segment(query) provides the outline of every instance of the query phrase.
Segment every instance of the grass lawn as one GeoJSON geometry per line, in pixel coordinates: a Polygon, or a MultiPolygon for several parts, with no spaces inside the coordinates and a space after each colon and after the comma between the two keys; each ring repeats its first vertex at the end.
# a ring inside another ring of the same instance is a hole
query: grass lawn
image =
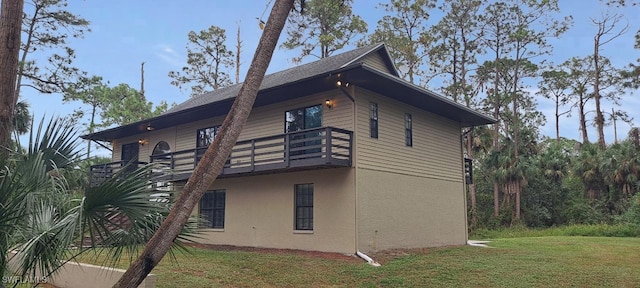
{"type": "MultiPolygon", "coordinates": [[[[640,238],[580,237],[555,236],[545,237],[495,239],[488,245],[493,248],[469,247],[454,247],[393,251],[370,255],[376,260],[382,263],[383,267],[373,267],[355,258],[334,259],[318,257],[308,253],[255,252],[227,250],[216,251],[198,248],[189,248],[190,254],[176,253],[176,262],[166,257],[153,272],[158,275],[157,287],[311,287],[323,286],[376,287],[640,287],[640,238]]],[[[88,253],[80,261],[101,264],[98,260],[86,261],[94,257],[88,253]]],[[[126,269],[128,261],[121,261],[117,267],[126,269]]]]}

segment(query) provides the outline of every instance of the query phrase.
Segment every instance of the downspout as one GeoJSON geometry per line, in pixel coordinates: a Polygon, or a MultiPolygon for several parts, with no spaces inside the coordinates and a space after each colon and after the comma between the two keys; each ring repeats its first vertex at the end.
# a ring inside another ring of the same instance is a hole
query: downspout
{"type": "Polygon", "coordinates": [[[358,250],[358,228],[359,230],[358,221],[358,188],[357,173],[357,169],[356,165],[357,161],[355,150],[357,150],[357,137],[356,137],[358,129],[357,112],[358,112],[355,97],[353,97],[355,88],[352,84],[350,88],[351,92],[347,91],[344,87],[340,87],[340,90],[352,101],[353,107],[353,118],[354,128],[352,158],[352,165],[354,169],[354,192],[355,196],[354,207],[355,238],[356,255],[364,260],[369,264],[376,267],[382,266],[379,263],[375,262],[372,258],[358,250]]]}
{"type": "Polygon", "coordinates": [[[356,254],[358,256],[366,261],[371,265],[377,267],[381,266],[380,264],[376,262],[371,258],[365,254],[359,251],[357,251],[356,254]]]}

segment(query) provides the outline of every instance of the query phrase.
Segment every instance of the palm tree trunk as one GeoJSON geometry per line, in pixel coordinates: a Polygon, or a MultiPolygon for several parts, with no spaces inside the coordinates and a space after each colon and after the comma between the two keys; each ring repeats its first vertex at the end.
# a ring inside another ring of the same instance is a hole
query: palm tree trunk
{"type": "Polygon", "coordinates": [[[20,48],[22,17],[24,4],[24,0],[2,0],[0,11],[0,44],[0,78],[0,157],[5,158],[6,148],[9,147],[14,112],[14,108],[17,102],[17,97],[15,97],[15,91],[18,67],[18,60],[20,48]]]}
{"type": "Polygon", "coordinates": [[[206,190],[212,185],[222,169],[224,164],[237,140],[250,113],[279,37],[287,19],[289,12],[293,7],[294,0],[276,0],[271,12],[244,82],[235,101],[223,123],[220,132],[208,149],[190,177],[168,216],[162,225],[146,245],[142,253],[130,266],[114,287],[137,287],[160,261],[168,251],[188,220],[192,211],[206,190]]]}

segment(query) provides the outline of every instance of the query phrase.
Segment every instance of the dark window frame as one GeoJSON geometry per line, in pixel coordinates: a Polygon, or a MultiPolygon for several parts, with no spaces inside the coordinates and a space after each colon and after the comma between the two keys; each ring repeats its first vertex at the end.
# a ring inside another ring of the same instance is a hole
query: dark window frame
{"type": "Polygon", "coordinates": [[[285,111],[284,128],[284,133],[288,133],[300,131],[310,129],[318,128],[322,127],[323,117],[323,113],[322,104],[315,104],[317,105],[312,105],[304,107],[296,108],[285,111]],[[290,123],[287,118],[287,114],[293,111],[302,111],[303,113],[303,123],[302,123],[305,128],[296,130],[294,131],[289,131],[289,127],[288,123],[290,123]],[[306,128],[307,124],[307,117],[308,117],[307,113],[309,108],[317,108],[319,109],[320,117],[320,124],[318,127],[310,128],[306,128]]]}
{"type": "Polygon", "coordinates": [[[221,127],[220,125],[216,125],[218,126],[213,126],[197,129],[196,134],[196,154],[195,152],[196,158],[196,164],[202,157],[206,151],[206,150],[213,142],[215,138],[219,132],[221,127]],[[213,130],[213,137],[211,138],[209,143],[205,145],[204,142],[209,142],[209,141],[203,141],[207,138],[201,138],[201,136],[204,132],[202,131],[208,130],[210,129],[213,130]]]}
{"type": "Polygon", "coordinates": [[[378,139],[379,134],[378,133],[378,121],[379,115],[378,104],[374,102],[370,102],[370,111],[369,109],[370,115],[370,138],[378,139]]]}
{"type": "Polygon", "coordinates": [[[409,113],[405,113],[405,142],[406,146],[411,147],[413,146],[412,127],[412,115],[409,113]]]}
{"type": "Polygon", "coordinates": [[[206,225],[207,228],[220,229],[224,229],[225,218],[226,208],[226,189],[218,189],[214,190],[206,191],[200,201],[200,216],[207,220],[206,225]]]}
{"type": "Polygon", "coordinates": [[[313,183],[307,183],[303,184],[294,184],[294,199],[295,213],[294,226],[295,230],[302,231],[313,231],[314,213],[314,190],[313,183]]]}

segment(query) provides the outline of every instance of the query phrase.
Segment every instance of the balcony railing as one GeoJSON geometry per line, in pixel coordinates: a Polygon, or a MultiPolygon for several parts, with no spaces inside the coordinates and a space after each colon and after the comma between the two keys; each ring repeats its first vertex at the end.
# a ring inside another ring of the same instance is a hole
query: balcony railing
{"type": "Polygon", "coordinates": [[[118,161],[115,162],[93,165],[90,168],[90,185],[95,186],[103,182],[107,179],[112,177],[115,174],[123,169],[135,169],[142,165],[146,165],[146,162],[133,162],[129,163],[126,161],[118,161]]]}
{"type": "MultiPolygon", "coordinates": [[[[353,133],[347,130],[331,127],[324,127],[242,141],[236,143],[219,177],[271,173],[320,168],[343,167],[351,166],[352,160],[353,133]]],[[[191,174],[207,148],[207,147],[154,155],[150,157],[150,162],[158,164],[158,168],[154,168],[155,172],[162,171],[165,180],[183,180],[188,178],[191,174]]],[[[92,178],[95,173],[98,178],[109,174],[104,172],[104,168],[110,168],[114,171],[121,162],[91,166],[92,178]]]]}

